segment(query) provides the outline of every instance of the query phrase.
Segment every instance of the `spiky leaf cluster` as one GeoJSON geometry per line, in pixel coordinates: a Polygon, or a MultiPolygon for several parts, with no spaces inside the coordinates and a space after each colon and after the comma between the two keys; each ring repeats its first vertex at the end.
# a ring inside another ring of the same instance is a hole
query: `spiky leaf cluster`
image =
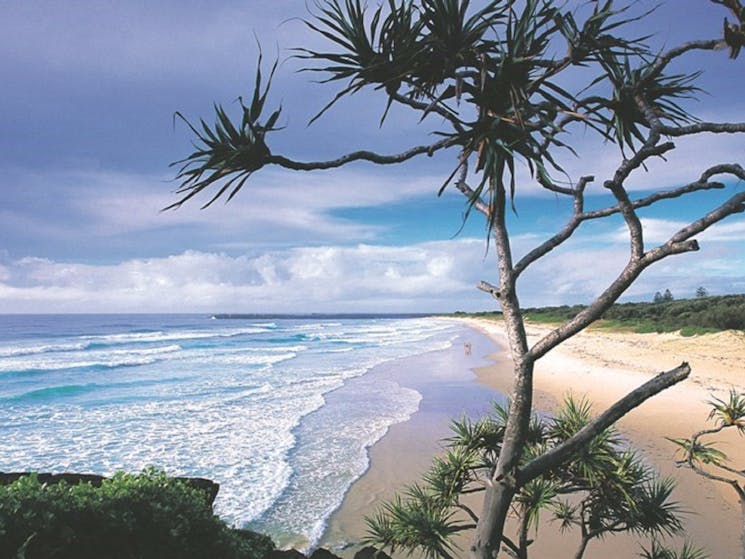
{"type": "Polygon", "coordinates": [[[653,540],[650,548],[643,548],[640,556],[643,559],[707,559],[709,556],[702,550],[696,547],[689,542],[685,542],[682,548],[678,551],[664,545],[657,540],[653,540]]]}
{"type": "Polygon", "coordinates": [[[218,185],[218,190],[202,208],[207,207],[228,192],[227,202],[238,193],[251,175],[266,165],[271,153],[266,141],[266,134],[278,130],[277,125],[282,108],[277,108],[262,123],[262,119],[273,76],[277,67],[277,62],[272,66],[266,85],[262,86],[262,74],[261,69],[262,57],[260,53],[258,60],[253,96],[249,104],[244,103],[242,96],[238,98],[241,110],[241,119],[235,124],[220,104],[214,104],[216,120],[212,127],[202,118],[198,126],[193,125],[179,111],[174,115],[187,124],[196,137],[194,152],[184,159],[171,164],[180,166],[175,180],[182,182],[176,192],[183,195],[182,199],[164,209],[176,208],[214,184],[218,185]]]}
{"type": "Polygon", "coordinates": [[[739,434],[745,435],[745,393],[738,393],[735,389],[731,389],[726,400],[714,397],[709,403],[712,408],[708,419],[715,419],[719,425],[736,428],[739,434]]]}
{"type": "MultiPolygon", "coordinates": [[[[668,478],[660,479],[624,442],[614,430],[607,430],[592,440],[589,446],[579,451],[565,463],[520,487],[514,501],[514,510],[525,530],[537,531],[541,514],[545,512],[560,522],[564,531],[579,526],[591,538],[614,532],[627,531],[643,535],[670,534],[681,530],[679,506],[671,498],[674,482],[668,478]]],[[[473,526],[478,517],[467,505],[464,496],[483,491],[483,481],[492,475],[501,451],[509,409],[509,401],[506,405],[494,404],[492,413],[478,420],[464,418],[451,423],[453,436],[446,440],[447,446],[443,455],[438,457],[420,484],[412,486],[403,495],[384,505],[382,510],[368,519],[369,541],[377,545],[411,552],[418,550],[430,554],[435,548],[444,549],[443,538],[473,526]],[[426,523],[421,515],[431,515],[426,523]]],[[[589,402],[569,397],[553,418],[533,416],[527,442],[520,463],[525,464],[570,438],[592,420],[589,402]]]]}
{"type": "MultiPolygon", "coordinates": [[[[643,44],[644,37],[624,37],[624,30],[647,14],[629,15],[629,4],[619,8],[614,0],[593,3],[591,9],[544,0],[492,0],[476,5],[468,0],[387,0],[370,9],[363,0],[317,0],[305,24],[327,41],[328,49],[295,48],[304,70],[322,75],[321,81],[342,86],[313,119],[317,118],[342,98],[368,87],[382,92],[386,98],[383,120],[394,102],[418,112],[423,119],[436,114],[438,125],[435,133],[451,140],[445,146],[460,149],[460,161],[476,158],[475,170],[480,174],[469,203],[485,202],[490,209],[487,215],[489,228],[495,223],[496,213],[508,195],[515,199],[517,166],[524,165],[541,185],[553,184],[551,174],[564,174],[556,153],[563,149],[574,151],[565,134],[574,123],[588,126],[623,148],[635,149],[652,124],[649,116],[679,124],[693,119],[680,102],[695,92],[695,75],[667,75],[643,44]],[[564,72],[578,66],[588,67],[586,82],[566,90],[564,72]],[[639,107],[640,99],[649,107],[650,115],[639,107]]],[[[287,163],[285,157],[273,157],[264,137],[277,126],[279,109],[261,119],[271,79],[264,88],[259,64],[252,103],[244,107],[241,120],[233,123],[220,105],[216,105],[216,125],[189,126],[196,137],[196,150],[183,161],[178,176],[182,197],[174,208],[212,185],[218,189],[205,206],[224,195],[230,200],[252,174],[267,165],[287,163]]],[[[457,167],[442,189],[449,184],[457,171],[457,167]]]]}

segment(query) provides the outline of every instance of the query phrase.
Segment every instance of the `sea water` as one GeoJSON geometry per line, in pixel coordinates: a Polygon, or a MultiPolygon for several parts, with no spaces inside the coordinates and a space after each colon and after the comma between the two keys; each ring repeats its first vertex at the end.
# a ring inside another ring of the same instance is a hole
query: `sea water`
{"type": "Polygon", "coordinates": [[[321,537],[327,517],[336,509],[350,485],[368,467],[367,450],[392,424],[406,420],[417,410],[422,395],[387,378],[358,384],[361,388],[327,404],[326,396],[382,363],[449,347],[463,329],[459,324],[425,318],[337,317],[251,317],[227,320],[197,315],[0,315],[0,471],[66,471],[110,474],[118,470],[137,471],[152,465],[173,475],[205,476],[222,484],[215,511],[236,526],[283,526],[296,540],[311,544],[321,537]]]}

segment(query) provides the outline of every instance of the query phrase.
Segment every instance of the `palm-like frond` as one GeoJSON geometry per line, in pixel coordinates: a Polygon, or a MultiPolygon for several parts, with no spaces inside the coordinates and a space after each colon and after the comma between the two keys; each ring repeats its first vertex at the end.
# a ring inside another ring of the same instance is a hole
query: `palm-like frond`
{"type": "Polygon", "coordinates": [[[728,18],[724,18],[723,31],[724,42],[730,48],[730,58],[734,60],[738,57],[741,50],[745,45],[745,5],[739,0],[710,0],[714,3],[727,7],[734,18],[734,22],[730,23],[728,18]]]}
{"type": "Polygon", "coordinates": [[[694,546],[690,542],[686,541],[680,551],[675,550],[666,546],[653,538],[650,548],[643,547],[639,556],[643,559],[708,559],[709,555],[701,549],[694,546]]]}
{"type": "Polygon", "coordinates": [[[221,105],[215,104],[216,122],[211,128],[202,118],[198,126],[193,125],[179,111],[174,115],[187,124],[196,137],[195,151],[184,159],[171,164],[180,166],[175,179],[181,183],[176,192],[183,195],[179,200],[165,209],[177,208],[190,199],[213,185],[219,185],[218,190],[202,208],[208,207],[228,191],[227,201],[231,200],[240,190],[251,175],[266,164],[271,153],[265,139],[267,133],[278,130],[276,125],[282,110],[281,106],[270,114],[263,123],[261,122],[273,76],[278,62],[273,65],[265,86],[262,89],[262,76],[261,69],[262,57],[260,53],[258,60],[254,90],[250,104],[245,104],[243,98],[238,99],[242,112],[241,119],[234,124],[221,105]]]}
{"type": "Polygon", "coordinates": [[[679,517],[682,511],[679,503],[671,499],[672,493],[676,485],[675,479],[668,477],[652,480],[637,487],[635,494],[635,506],[627,525],[631,531],[644,534],[666,534],[671,535],[680,532],[683,527],[679,517]]]}
{"type": "Polygon", "coordinates": [[[716,419],[720,425],[735,427],[741,435],[745,434],[745,394],[738,393],[735,389],[731,389],[729,393],[728,399],[725,400],[714,397],[708,402],[712,409],[709,415],[709,419],[716,419]]]}
{"type": "Polygon", "coordinates": [[[512,9],[504,27],[504,38],[494,44],[491,56],[485,58],[479,69],[481,77],[469,90],[469,101],[479,108],[479,119],[461,136],[466,154],[477,154],[476,171],[483,175],[475,190],[470,204],[485,198],[491,210],[488,215],[488,229],[492,228],[500,206],[504,203],[503,195],[507,192],[514,203],[517,161],[524,163],[532,175],[548,176],[547,165],[561,171],[547,148],[558,146],[554,121],[558,111],[570,111],[569,94],[550,80],[550,74],[535,61],[546,55],[550,39],[555,30],[554,18],[557,12],[550,2],[542,0],[527,0],[519,14],[512,9]]]}
{"type": "Polygon", "coordinates": [[[701,91],[693,84],[700,73],[665,75],[655,70],[652,62],[643,61],[638,67],[633,67],[631,56],[613,56],[606,53],[599,61],[605,73],[595,81],[607,79],[612,87],[612,93],[610,97],[591,96],[583,101],[583,107],[606,125],[605,137],[614,141],[622,148],[635,150],[636,142],[644,143],[645,139],[645,131],[653,126],[639,105],[639,100],[643,101],[658,120],[676,124],[693,122],[697,119],[678,102],[683,99],[692,98],[694,93],[701,91]],[[604,110],[608,116],[601,115],[604,110]]]}
{"type": "Polygon", "coordinates": [[[466,490],[470,483],[476,479],[476,470],[484,465],[475,451],[464,447],[457,447],[446,452],[443,456],[435,458],[432,466],[427,474],[423,478],[429,489],[443,504],[450,506],[457,504],[459,498],[466,490]]]}
{"type": "Polygon", "coordinates": [[[579,506],[564,500],[556,500],[553,504],[553,519],[559,521],[560,525],[560,529],[562,533],[579,524],[579,514],[578,516],[579,506]]]}
{"type": "Polygon", "coordinates": [[[419,486],[412,486],[408,492],[408,498],[404,499],[399,496],[383,504],[383,511],[365,519],[368,527],[368,534],[363,541],[392,549],[401,548],[410,552],[418,550],[426,557],[431,559],[451,557],[454,547],[450,541],[453,535],[463,529],[463,525],[453,519],[454,512],[443,506],[424,489],[419,486]]]}
{"type": "Polygon", "coordinates": [[[352,94],[369,85],[383,87],[390,93],[397,92],[403,79],[410,74],[418,53],[421,49],[420,38],[422,23],[415,15],[414,6],[410,0],[403,0],[399,6],[395,0],[388,0],[387,14],[381,4],[368,18],[366,6],[358,0],[325,0],[316,4],[318,11],[313,21],[306,20],[306,25],[332,42],[339,48],[339,52],[323,52],[302,48],[297,49],[297,57],[322,65],[313,67],[306,67],[303,71],[320,72],[330,75],[321,81],[324,83],[345,80],[349,81],[335,96],[311,121],[316,120],[345,95],[352,94]]]}
{"type": "Polygon", "coordinates": [[[463,82],[457,77],[460,69],[477,69],[480,65],[480,56],[488,46],[494,44],[494,39],[485,39],[485,34],[504,19],[508,4],[501,0],[491,0],[482,8],[473,13],[469,12],[470,0],[421,0],[420,16],[423,27],[421,56],[417,59],[417,70],[412,77],[413,94],[434,97],[436,89],[448,80],[456,80],[455,85],[450,96],[459,96],[463,82]]]}
{"type": "Polygon", "coordinates": [[[552,508],[555,504],[555,500],[558,494],[558,486],[550,480],[542,478],[537,478],[522,487],[516,496],[515,501],[521,505],[523,509],[522,514],[525,515],[526,522],[529,529],[538,527],[541,511],[547,509],[552,508]]]}
{"type": "Polygon", "coordinates": [[[490,416],[476,421],[466,418],[452,421],[450,426],[453,436],[446,439],[450,447],[461,447],[473,451],[477,451],[483,454],[491,454],[498,456],[504,437],[504,424],[493,420],[490,416]]]}
{"type": "Polygon", "coordinates": [[[623,26],[637,22],[647,16],[652,10],[633,17],[617,18],[629,11],[630,5],[615,10],[613,0],[605,0],[605,2],[596,2],[590,16],[580,25],[573,14],[569,12],[557,14],[557,24],[561,33],[567,41],[569,46],[569,56],[575,64],[583,64],[590,61],[598,61],[600,56],[621,56],[629,54],[646,54],[647,50],[644,43],[649,37],[640,37],[633,39],[628,39],[611,34],[617,29],[623,26]]]}
{"type": "Polygon", "coordinates": [[[715,447],[715,443],[703,443],[699,441],[693,443],[692,439],[687,439],[683,438],[679,439],[667,438],[672,442],[678,446],[683,455],[683,462],[688,461],[689,457],[694,464],[703,464],[720,465],[728,460],[727,455],[723,452],[715,447]]]}

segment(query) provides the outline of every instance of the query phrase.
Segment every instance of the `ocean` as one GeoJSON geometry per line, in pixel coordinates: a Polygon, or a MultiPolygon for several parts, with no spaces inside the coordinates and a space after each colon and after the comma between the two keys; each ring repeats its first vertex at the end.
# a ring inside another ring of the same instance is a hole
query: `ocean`
{"type": "Polygon", "coordinates": [[[391,425],[408,419],[420,406],[421,394],[388,376],[368,375],[377,366],[418,355],[451,349],[465,330],[459,323],[427,318],[387,317],[248,317],[221,319],[199,315],[0,315],[0,471],[66,471],[109,474],[119,470],[138,471],[152,465],[173,475],[208,477],[222,484],[214,509],[231,524],[263,530],[281,541],[318,542],[328,518],[340,504],[347,489],[368,467],[367,450],[391,425]]]}

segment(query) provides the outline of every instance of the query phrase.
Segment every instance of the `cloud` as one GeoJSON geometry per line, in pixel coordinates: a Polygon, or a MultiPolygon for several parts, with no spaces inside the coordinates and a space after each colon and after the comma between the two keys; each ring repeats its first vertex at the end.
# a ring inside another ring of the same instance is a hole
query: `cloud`
{"type": "Polygon", "coordinates": [[[165,0],[144,5],[136,3],[103,3],[92,0],[84,0],[72,3],[49,3],[17,2],[5,6],[3,32],[0,36],[0,48],[6,55],[6,62],[12,61],[20,66],[89,79],[94,76],[128,82],[158,82],[228,78],[243,74],[255,63],[256,37],[262,37],[270,44],[275,41],[295,45],[297,40],[312,40],[304,26],[297,21],[280,25],[290,15],[304,16],[305,11],[302,5],[294,5],[290,13],[280,2],[252,3],[241,2],[199,3],[194,4],[165,0]]]}
{"type": "MultiPolygon", "coordinates": [[[[0,312],[348,312],[494,310],[497,303],[474,288],[480,279],[498,283],[494,254],[484,255],[484,239],[463,238],[449,241],[428,242],[399,247],[367,244],[307,246],[271,250],[257,255],[246,254],[235,256],[217,252],[188,251],[162,258],[136,258],[112,264],[95,265],[38,258],[7,259],[0,266],[0,312]]],[[[530,268],[517,283],[522,304],[528,306],[587,303],[602,292],[624,266],[629,250],[622,242],[599,248],[580,243],[560,248],[530,268]]],[[[745,258],[714,244],[711,250],[673,257],[648,269],[626,294],[625,299],[651,300],[653,292],[670,288],[677,297],[692,296],[698,286],[704,286],[713,294],[745,291],[745,258]]],[[[514,238],[515,254],[523,253],[536,244],[534,234],[514,238]]]]}
{"type": "MultiPolygon", "coordinates": [[[[687,226],[690,222],[658,218],[641,218],[641,222],[644,232],[644,239],[647,247],[665,243],[678,231],[687,226]]],[[[737,221],[724,221],[716,224],[694,237],[702,243],[741,243],[745,237],[745,222],[741,219],[737,221]]],[[[610,241],[621,242],[628,239],[628,230],[625,225],[618,228],[607,236],[610,241]]]]}
{"type": "Polygon", "coordinates": [[[376,207],[403,202],[422,196],[434,197],[439,178],[423,175],[413,178],[390,176],[382,170],[371,172],[349,169],[298,175],[290,172],[270,169],[254,177],[229,205],[219,201],[205,211],[199,208],[209,200],[209,194],[196,198],[177,210],[162,212],[163,208],[178,200],[174,183],[159,175],[84,169],[42,172],[15,169],[5,179],[6,207],[0,210],[0,238],[4,238],[4,247],[20,256],[30,253],[58,258],[102,257],[109,251],[116,260],[116,250],[139,251],[138,256],[156,256],[187,249],[243,251],[267,244],[323,243],[350,243],[373,240],[384,231],[382,226],[371,222],[357,222],[334,216],[335,210],[376,207]]]}
{"type": "Polygon", "coordinates": [[[377,311],[392,310],[456,310],[460,301],[467,303],[477,293],[474,286],[480,276],[479,257],[483,250],[483,241],[465,239],[458,241],[422,244],[409,247],[387,247],[370,245],[303,247],[265,253],[259,256],[229,256],[225,254],[190,251],[163,258],[135,259],[109,265],[96,265],[56,262],[48,259],[26,258],[5,263],[0,288],[0,312],[309,312],[355,310],[377,311]]]}

